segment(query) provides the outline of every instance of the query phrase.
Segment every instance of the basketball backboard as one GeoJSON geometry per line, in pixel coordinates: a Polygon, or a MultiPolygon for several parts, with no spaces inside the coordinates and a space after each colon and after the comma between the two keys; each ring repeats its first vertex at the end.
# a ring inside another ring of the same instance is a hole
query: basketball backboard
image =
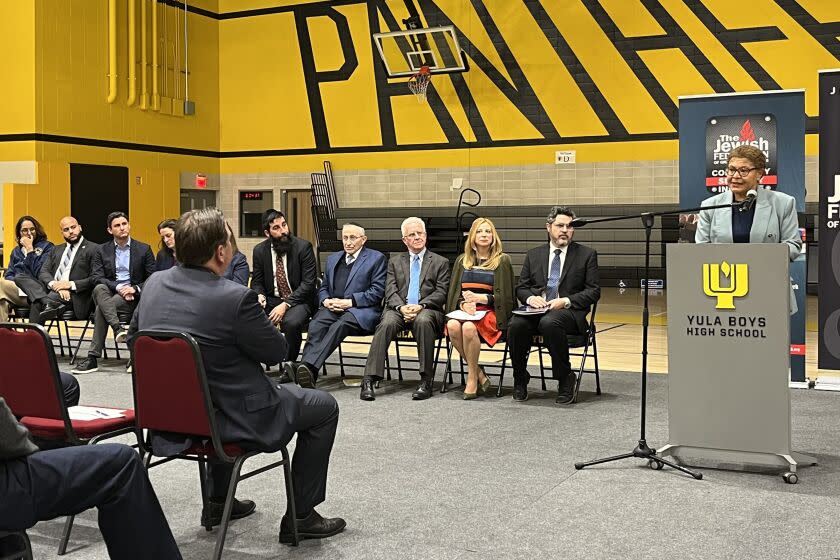
{"type": "Polygon", "coordinates": [[[373,38],[386,68],[389,78],[408,77],[417,74],[423,66],[428,67],[431,74],[453,73],[468,70],[453,25],[433,28],[420,28],[401,31],[374,34],[373,38]]]}

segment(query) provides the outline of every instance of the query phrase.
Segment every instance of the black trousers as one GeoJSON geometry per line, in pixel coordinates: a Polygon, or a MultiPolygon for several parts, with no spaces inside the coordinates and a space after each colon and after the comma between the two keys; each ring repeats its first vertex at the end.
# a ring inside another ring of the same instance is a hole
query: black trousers
{"type": "MultiPolygon", "coordinates": [[[[296,432],[297,436],[296,446],[292,461],[293,483],[297,513],[302,517],[325,500],[328,466],[339,417],[339,408],[335,399],[330,394],[320,390],[302,388],[292,383],[280,385],[281,397],[289,424],[283,427],[288,433],[287,443],[296,432]]],[[[208,464],[209,492],[212,499],[220,501],[224,500],[232,473],[232,467],[228,464],[216,462],[208,464]]]]}
{"type": "Polygon", "coordinates": [[[383,313],[380,323],[377,325],[366,362],[364,375],[379,379],[383,378],[386,354],[391,343],[400,331],[410,328],[417,342],[418,352],[419,370],[422,378],[434,379],[434,354],[436,341],[442,334],[444,317],[442,313],[438,311],[427,309],[420,311],[414,321],[407,324],[401,313],[391,309],[386,309],[383,313]]]}
{"type": "Polygon", "coordinates": [[[338,347],[347,336],[361,335],[365,332],[350,312],[335,313],[323,307],[315,313],[309,326],[307,342],[300,360],[314,367],[315,371],[319,371],[328,358],[338,347]]]}
{"type": "Polygon", "coordinates": [[[110,557],[122,559],[180,559],[181,556],[162,510],[138,454],[128,447],[120,444],[100,444],[40,451],[26,457],[0,462],[0,530],[24,530],[33,526],[39,521],[77,514],[94,507],[99,509],[98,523],[110,557]]]}
{"type": "MultiPolygon", "coordinates": [[[[289,308],[286,312],[280,325],[280,330],[284,335],[288,344],[287,361],[296,361],[300,352],[302,340],[302,335],[306,330],[311,314],[311,309],[306,305],[300,304],[289,308]]],[[[266,295],[266,302],[265,311],[267,315],[273,308],[283,302],[282,298],[266,295]]]]}
{"type": "Polygon", "coordinates": [[[69,373],[59,372],[66,406],[70,407],[78,405],[80,398],[80,387],[76,378],[69,373]]]}
{"type": "Polygon", "coordinates": [[[527,357],[532,345],[532,339],[534,335],[539,334],[543,336],[544,344],[548,348],[552,362],[553,378],[565,384],[571,372],[567,335],[580,333],[573,313],[566,309],[548,311],[545,315],[527,316],[514,315],[509,323],[508,336],[508,342],[514,375],[514,384],[519,385],[527,385],[530,378],[527,369],[527,357]]]}

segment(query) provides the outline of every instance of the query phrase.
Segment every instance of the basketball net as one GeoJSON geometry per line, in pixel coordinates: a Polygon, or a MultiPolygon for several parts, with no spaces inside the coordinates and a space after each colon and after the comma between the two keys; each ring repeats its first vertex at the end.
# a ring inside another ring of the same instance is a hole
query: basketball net
{"type": "Polygon", "coordinates": [[[415,96],[419,103],[427,102],[427,90],[431,80],[431,73],[428,66],[422,66],[419,71],[408,79],[408,88],[415,96]]]}

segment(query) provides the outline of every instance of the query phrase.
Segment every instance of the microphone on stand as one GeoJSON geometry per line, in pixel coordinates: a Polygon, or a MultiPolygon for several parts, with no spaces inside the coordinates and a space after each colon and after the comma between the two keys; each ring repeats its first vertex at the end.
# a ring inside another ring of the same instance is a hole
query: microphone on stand
{"type": "Polygon", "coordinates": [[[574,218],[570,223],[571,226],[576,228],[584,226],[588,224],[588,220],[584,218],[574,218]]]}
{"type": "Polygon", "coordinates": [[[750,210],[755,203],[757,195],[755,190],[751,190],[746,193],[746,198],[741,204],[739,211],[742,212],[750,210]]]}

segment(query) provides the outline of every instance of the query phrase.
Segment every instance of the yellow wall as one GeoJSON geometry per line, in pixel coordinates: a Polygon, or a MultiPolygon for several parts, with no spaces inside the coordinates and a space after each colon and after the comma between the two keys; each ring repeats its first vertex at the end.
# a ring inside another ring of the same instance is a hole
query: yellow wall
{"type": "Polygon", "coordinates": [[[5,53],[0,59],[0,74],[2,81],[0,89],[0,133],[4,134],[33,132],[35,127],[35,9],[34,2],[0,2],[0,52],[5,53]]]}

